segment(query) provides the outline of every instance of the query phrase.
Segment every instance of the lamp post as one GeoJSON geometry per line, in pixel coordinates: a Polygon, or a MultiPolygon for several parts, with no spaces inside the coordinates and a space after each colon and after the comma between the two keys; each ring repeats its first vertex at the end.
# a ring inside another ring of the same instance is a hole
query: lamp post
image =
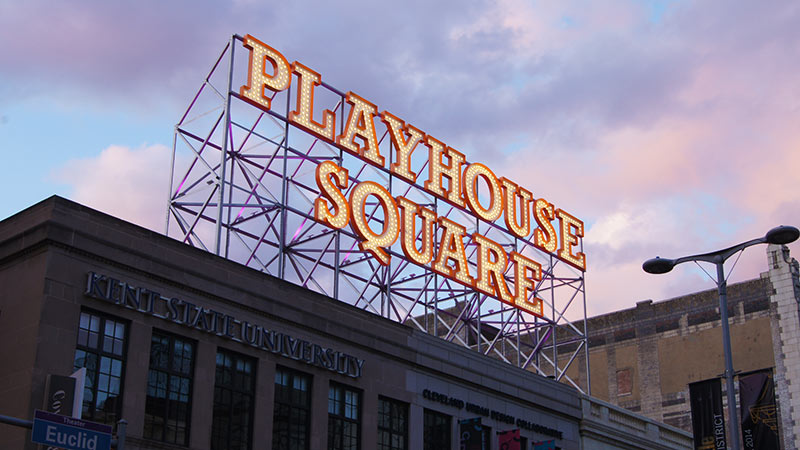
{"type": "Polygon", "coordinates": [[[687,256],[675,259],[669,259],[657,257],[644,262],[642,267],[645,272],[653,274],[662,274],[671,271],[675,265],[692,261],[701,261],[715,264],[717,269],[717,277],[716,281],[719,293],[719,306],[721,318],[723,346],[724,350],[726,386],[732,445],[731,449],[740,450],[739,426],[733,382],[734,377],[727,306],[727,289],[724,271],[724,263],[729,257],[750,246],[765,243],[782,245],[794,242],[800,235],[798,228],[790,226],[780,226],[772,229],[763,237],[744,242],[725,249],[697,255],[687,256]]]}

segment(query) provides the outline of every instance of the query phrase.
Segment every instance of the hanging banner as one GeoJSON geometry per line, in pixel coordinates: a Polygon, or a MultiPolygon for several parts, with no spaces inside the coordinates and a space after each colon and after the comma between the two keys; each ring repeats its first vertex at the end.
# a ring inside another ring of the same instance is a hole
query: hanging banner
{"type": "Polygon", "coordinates": [[[500,450],[521,450],[520,429],[513,429],[515,430],[510,430],[498,432],[498,445],[500,450]]]}
{"type": "Polygon", "coordinates": [[[742,420],[742,436],[745,449],[773,450],[779,450],[779,438],[777,408],[774,393],[774,386],[772,369],[767,369],[739,376],[740,409],[742,420]]]}
{"type": "Polygon", "coordinates": [[[46,382],[44,410],[48,412],[61,415],[74,417],[73,412],[76,389],[76,379],[72,377],[53,374],[48,374],[46,382]]]}
{"type": "Polygon", "coordinates": [[[534,450],[556,450],[557,448],[555,445],[555,439],[551,440],[539,442],[534,443],[533,446],[534,450]]]}
{"type": "Polygon", "coordinates": [[[459,422],[460,430],[459,429],[460,441],[460,450],[485,450],[483,444],[484,440],[483,438],[484,430],[481,424],[481,418],[474,418],[472,419],[463,420],[459,422]]]}
{"type": "Polygon", "coordinates": [[[719,378],[689,384],[692,423],[694,438],[694,449],[699,450],[705,450],[728,449],[727,445],[721,387],[721,381],[719,378]]]}

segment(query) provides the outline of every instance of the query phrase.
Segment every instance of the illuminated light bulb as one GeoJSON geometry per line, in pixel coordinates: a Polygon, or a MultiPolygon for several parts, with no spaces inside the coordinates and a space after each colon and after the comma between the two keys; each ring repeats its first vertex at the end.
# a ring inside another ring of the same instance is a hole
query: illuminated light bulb
{"type": "Polygon", "coordinates": [[[513,299],[506,282],[504,275],[508,261],[508,256],[502,246],[480,234],[474,233],[472,236],[473,241],[477,243],[478,247],[478,277],[475,286],[476,289],[486,294],[497,298],[507,303],[513,303],[513,299]]]}
{"type": "Polygon", "coordinates": [[[347,122],[344,130],[342,134],[337,137],[336,144],[345,150],[365,160],[378,167],[384,167],[385,158],[380,155],[377,140],[374,123],[374,118],[377,114],[377,107],[373,104],[352,92],[348,92],[346,96],[346,100],[351,106],[347,122]],[[356,136],[360,138],[363,144],[355,143],[356,136]]]}
{"type": "Polygon", "coordinates": [[[295,109],[289,113],[289,121],[299,127],[323,139],[333,143],[334,137],[335,121],[335,114],[330,110],[326,109],[323,113],[323,120],[321,124],[317,122],[313,119],[314,111],[314,87],[321,85],[321,75],[298,62],[296,60],[292,65],[292,71],[298,75],[298,79],[299,85],[297,91],[297,97],[295,109]]]}
{"type": "Polygon", "coordinates": [[[555,229],[551,223],[555,218],[555,213],[553,205],[548,202],[544,199],[540,198],[534,202],[534,216],[537,223],[538,227],[534,232],[534,246],[551,253],[555,253],[557,245],[557,237],[555,229]]]}
{"type": "Polygon", "coordinates": [[[561,209],[557,209],[556,214],[560,222],[561,240],[561,244],[558,255],[561,259],[570,264],[583,271],[586,271],[586,258],[584,252],[573,253],[573,248],[579,244],[578,237],[583,238],[584,234],[584,226],[583,222],[561,209]]]}
{"type": "Polygon", "coordinates": [[[246,85],[241,86],[239,94],[248,102],[262,109],[269,110],[271,106],[271,98],[266,95],[265,89],[277,92],[287,89],[291,82],[291,71],[288,61],[281,53],[248,34],[243,40],[243,46],[250,50],[248,69],[248,80],[246,85]],[[268,60],[274,73],[270,76],[266,71],[268,60]]]}
{"type": "Polygon", "coordinates": [[[482,219],[492,223],[499,218],[503,210],[502,191],[497,178],[491,170],[483,164],[477,163],[472,163],[464,170],[463,181],[463,185],[464,197],[468,206],[473,213],[482,219]],[[478,181],[479,177],[484,179],[489,188],[490,206],[487,208],[483,208],[479,201],[478,194],[478,181]]]}
{"type": "Polygon", "coordinates": [[[389,192],[382,186],[372,181],[364,181],[355,186],[350,193],[351,228],[362,240],[359,244],[360,250],[370,252],[383,266],[389,265],[392,256],[383,249],[389,247],[397,240],[399,233],[399,215],[397,205],[389,192]],[[367,214],[365,209],[368,196],[375,196],[384,212],[384,220],[383,229],[380,234],[376,234],[369,226],[367,214]]]}
{"type": "Polygon", "coordinates": [[[396,198],[401,214],[401,243],[404,254],[408,259],[420,265],[426,265],[433,259],[433,225],[436,220],[436,214],[432,211],[415,203],[402,196],[396,198]],[[416,217],[422,218],[422,245],[421,249],[417,250],[416,245],[416,217]]]}
{"type": "Polygon", "coordinates": [[[535,282],[542,280],[542,270],[540,264],[523,256],[515,251],[510,252],[510,258],[514,265],[515,281],[515,293],[513,301],[515,306],[539,317],[543,317],[543,304],[542,300],[537,298],[529,299],[529,297],[535,289],[535,282]]]}
{"type": "Polygon", "coordinates": [[[350,214],[347,200],[340,189],[346,189],[348,185],[348,171],[331,161],[324,161],[317,166],[316,173],[316,181],[319,188],[321,197],[316,199],[314,203],[314,218],[319,222],[328,225],[333,228],[338,229],[345,227],[348,223],[350,214]],[[328,205],[328,201],[334,205],[335,212],[331,211],[328,205]]]}
{"type": "Polygon", "coordinates": [[[503,195],[505,206],[505,222],[508,230],[517,237],[525,239],[530,233],[531,227],[530,212],[531,202],[533,197],[531,192],[503,177],[500,181],[503,187],[503,195]],[[517,220],[517,209],[520,213],[521,224],[517,220]],[[519,209],[516,208],[519,203],[519,209]]]}
{"type": "Polygon", "coordinates": [[[416,147],[422,140],[425,135],[422,131],[410,125],[405,124],[402,120],[386,111],[381,112],[381,120],[383,121],[390,133],[391,140],[395,149],[395,160],[390,167],[391,172],[400,177],[412,183],[416,181],[417,174],[412,171],[410,167],[411,161],[411,156],[416,147]]]}
{"type": "Polygon", "coordinates": [[[433,194],[452,203],[457,206],[464,208],[465,204],[461,194],[461,168],[465,161],[465,156],[461,153],[455,150],[450,147],[446,147],[442,142],[426,134],[424,144],[429,147],[429,177],[424,183],[424,188],[433,194]],[[448,190],[443,189],[442,182],[443,178],[448,178],[448,190]],[[448,164],[444,165],[443,156],[447,156],[448,160],[448,164]]]}
{"type": "Polygon", "coordinates": [[[535,297],[531,298],[527,298],[519,302],[515,301],[514,305],[521,309],[526,311],[534,315],[539,317],[543,317],[543,303],[542,299],[535,297]]]}
{"type": "Polygon", "coordinates": [[[432,267],[433,270],[440,274],[470,287],[474,287],[475,280],[470,275],[463,239],[466,234],[466,228],[455,222],[443,217],[439,217],[437,221],[442,230],[442,234],[438,249],[438,253],[432,267]],[[456,263],[454,268],[449,266],[449,261],[456,263]]]}

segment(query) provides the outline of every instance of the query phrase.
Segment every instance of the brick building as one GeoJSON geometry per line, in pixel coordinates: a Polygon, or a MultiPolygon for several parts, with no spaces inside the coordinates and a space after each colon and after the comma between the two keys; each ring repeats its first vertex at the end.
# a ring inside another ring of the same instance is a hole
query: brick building
{"type": "MultiPolygon", "coordinates": [[[[691,421],[688,384],[694,382],[722,376],[724,390],[724,367],[718,293],[716,288],[656,303],[651,300],[638,302],[635,308],[615,312],[588,319],[591,385],[591,395],[659,421],[691,432],[691,421]]],[[[728,285],[728,314],[730,319],[734,369],[737,373],[773,368],[780,419],[780,431],[784,449],[800,448],[800,409],[800,336],[798,310],[800,291],[797,261],[791,258],[786,247],[769,245],[766,252],[769,270],[756,279],[728,285]]]]}

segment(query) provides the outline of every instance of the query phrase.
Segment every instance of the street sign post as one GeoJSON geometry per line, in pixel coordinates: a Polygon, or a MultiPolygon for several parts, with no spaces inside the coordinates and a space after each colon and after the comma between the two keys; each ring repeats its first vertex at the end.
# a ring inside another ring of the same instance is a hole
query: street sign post
{"type": "Polygon", "coordinates": [[[36,443],[71,450],[110,450],[112,426],[77,419],[59,415],[36,409],[31,436],[32,442],[36,443]]]}

